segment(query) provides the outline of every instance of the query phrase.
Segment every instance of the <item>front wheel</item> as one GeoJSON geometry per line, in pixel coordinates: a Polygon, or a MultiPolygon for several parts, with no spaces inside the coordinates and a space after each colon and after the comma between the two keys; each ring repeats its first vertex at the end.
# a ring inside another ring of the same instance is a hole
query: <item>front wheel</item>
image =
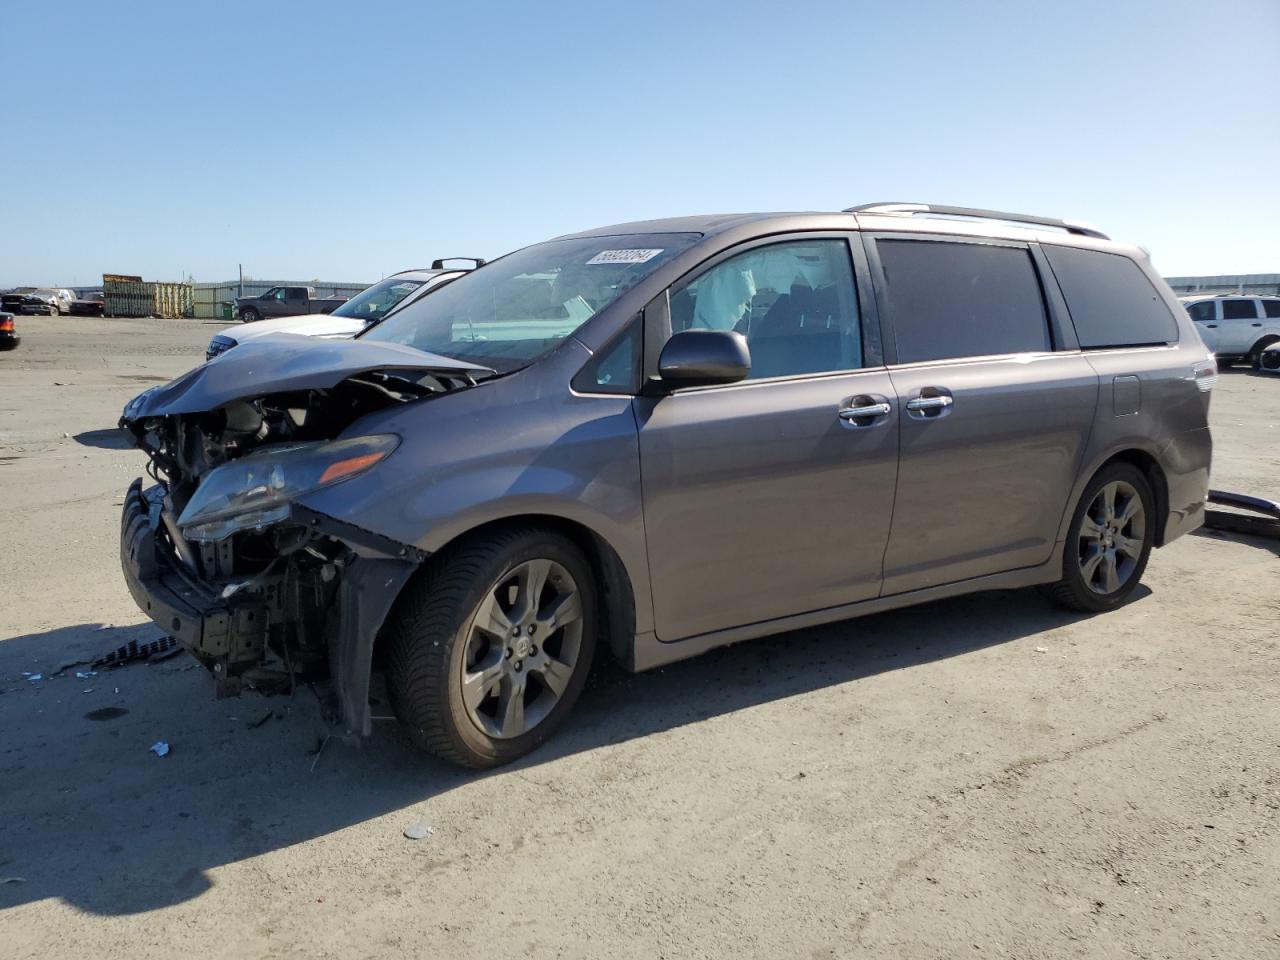
{"type": "Polygon", "coordinates": [[[260,318],[258,311],[252,308],[243,308],[240,312],[240,318],[242,322],[249,323],[258,321],[260,318]]]}
{"type": "Polygon", "coordinates": [[[554,733],[576,702],[590,669],[595,645],[596,601],[592,568],[580,549],[563,535],[535,527],[509,530],[470,540],[434,559],[393,614],[389,636],[388,688],[393,709],[413,744],[450,762],[477,769],[502,765],[528,753],[554,733]]]}
{"type": "Polygon", "coordinates": [[[1149,483],[1141,471],[1128,463],[1114,463],[1100,471],[1087,486],[1076,509],[1064,549],[1062,579],[1046,588],[1045,593],[1060,606],[1083,612],[1099,612],[1113,609],[1125,601],[1136,588],[1148,561],[1156,530],[1155,500],[1149,483]]]}
{"type": "Polygon", "coordinates": [[[60,308],[56,305],[50,305],[49,310],[49,315],[55,317],[60,315],[60,308]]]}

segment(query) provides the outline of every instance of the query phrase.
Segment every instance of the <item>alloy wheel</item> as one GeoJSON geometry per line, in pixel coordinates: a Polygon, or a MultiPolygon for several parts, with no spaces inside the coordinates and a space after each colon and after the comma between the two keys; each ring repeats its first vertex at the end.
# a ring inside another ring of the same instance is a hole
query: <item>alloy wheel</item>
{"type": "Polygon", "coordinates": [[[1079,535],[1079,562],[1082,578],[1092,592],[1103,595],[1115,594],[1133,575],[1141,558],[1146,536],[1145,510],[1141,496],[1132,485],[1122,480],[1113,480],[1100,488],[1081,519],[1079,535]]]}
{"type": "Polygon", "coordinates": [[[485,594],[466,627],[466,647],[462,661],[460,679],[463,704],[471,721],[487,736],[508,740],[526,733],[542,722],[561,699],[573,676],[582,645],[583,629],[582,600],[577,583],[564,566],[548,559],[534,559],[521,563],[500,578],[485,594]]]}

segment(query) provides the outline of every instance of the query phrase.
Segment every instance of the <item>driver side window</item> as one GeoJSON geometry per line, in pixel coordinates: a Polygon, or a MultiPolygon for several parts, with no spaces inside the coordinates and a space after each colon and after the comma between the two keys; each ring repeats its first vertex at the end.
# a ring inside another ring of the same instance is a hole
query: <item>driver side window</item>
{"type": "Polygon", "coordinates": [[[693,329],[734,330],[746,336],[751,356],[750,380],[856,369],[862,366],[861,331],[849,249],[844,239],[824,239],[808,241],[791,241],[752,249],[723,261],[671,295],[672,333],[693,329]]]}

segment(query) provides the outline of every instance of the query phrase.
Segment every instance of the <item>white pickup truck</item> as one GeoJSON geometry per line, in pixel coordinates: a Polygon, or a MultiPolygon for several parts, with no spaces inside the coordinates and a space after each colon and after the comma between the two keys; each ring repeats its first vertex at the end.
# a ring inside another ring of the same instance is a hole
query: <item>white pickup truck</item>
{"type": "Polygon", "coordinates": [[[1280,296],[1246,296],[1231,294],[1188,296],[1180,298],[1207,347],[1215,354],[1221,368],[1239,361],[1247,359],[1255,369],[1260,369],[1263,351],[1280,341],[1280,296]]]}

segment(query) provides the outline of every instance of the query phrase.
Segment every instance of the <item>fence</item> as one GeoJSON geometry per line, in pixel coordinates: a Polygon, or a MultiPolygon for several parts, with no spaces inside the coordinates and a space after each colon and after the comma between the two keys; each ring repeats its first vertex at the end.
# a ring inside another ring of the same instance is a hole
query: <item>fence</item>
{"type": "Polygon", "coordinates": [[[1169,277],[1165,279],[1178,295],[1201,293],[1234,293],[1249,296],[1280,294],[1280,274],[1250,274],[1245,275],[1192,276],[1188,277],[1169,277]]]}
{"type": "Polygon", "coordinates": [[[276,286],[307,286],[315,288],[317,298],[351,297],[368,287],[368,283],[280,280],[253,280],[243,282],[243,293],[239,292],[241,285],[236,281],[193,284],[192,317],[204,319],[229,318],[226,306],[238,296],[257,296],[276,286]]]}

